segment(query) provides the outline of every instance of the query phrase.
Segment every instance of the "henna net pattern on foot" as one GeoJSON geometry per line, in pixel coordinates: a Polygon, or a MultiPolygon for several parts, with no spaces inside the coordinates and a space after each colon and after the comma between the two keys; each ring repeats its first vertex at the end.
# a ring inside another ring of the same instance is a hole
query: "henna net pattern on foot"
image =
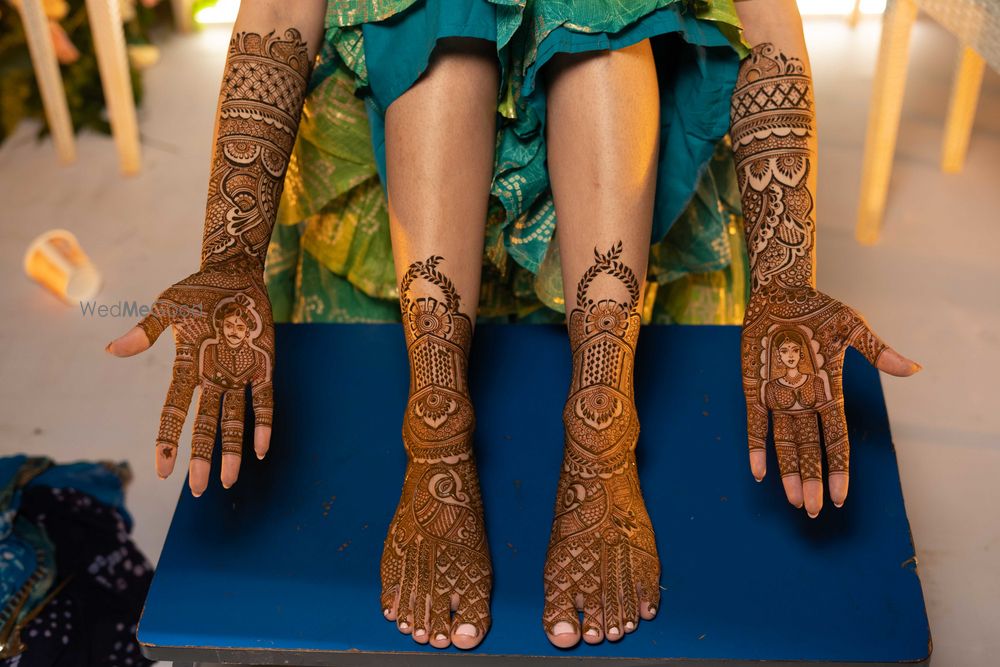
{"type": "Polygon", "coordinates": [[[652,528],[641,494],[634,455],[639,429],[633,394],[634,355],[640,325],[638,280],[632,269],[621,262],[622,246],[620,242],[604,254],[595,250],[595,262],[584,274],[578,285],[576,307],[570,314],[568,323],[573,359],[573,371],[570,392],[563,414],[565,429],[564,461],[558,486],[555,513],[544,572],[545,605],[542,619],[545,631],[552,635],[556,623],[565,622],[578,629],[578,610],[584,613],[583,632],[594,630],[603,636],[605,627],[621,636],[627,628],[634,628],[639,620],[639,608],[642,601],[654,610],[659,604],[659,562],[652,528]],[[595,299],[589,295],[597,279],[610,279],[627,295],[627,300],[595,299]]]}
{"type": "Polygon", "coordinates": [[[383,610],[391,610],[398,603],[396,618],[400,628],[431,639],[449,635],[465,622],[475,627],[477,639],[483,637],[490,625],[489,600],[492,583],[492,572],[483,519],[483,507],[471,442],[475,421],[467,383],[467,366],[472,334],[471,318],[459,311],[460,298],[451,281],[437,269],[443,258],[434,256],[410,266],[400,285],[401,307],[410,365],[410,395],[403,423],[403,441],[409,459],[401,499],[386,539],[381,564],[383,610]],[[427,283],[443,297],[416,296],[415,281],[427,283]]]}

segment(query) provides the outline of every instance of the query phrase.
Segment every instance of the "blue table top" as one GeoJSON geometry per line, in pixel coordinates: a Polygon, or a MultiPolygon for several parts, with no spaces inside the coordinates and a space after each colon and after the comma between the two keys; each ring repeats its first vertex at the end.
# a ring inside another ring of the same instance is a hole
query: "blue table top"
{"type": "Polygon", "coordinates": [[[555,656],[636,659],[648,664],[710,660],[738,663],[766,660],[827,664],[922,662],[930,656],[930,636],[878,373],[850,350],[845,369],[845,395],[853,453],[850,497],[840,511],[829,503],[816,521],[793,509],[784,497],[772,448],[765,483],[756,484],[748,467],[737,327],[644,327],[638,348],[637,393],[642,430],[638,450],[640,474],[661,557],[663,593],[660,614],[620,642],[562,650],[550,646],[541,629],[542,573],[562,449],[561,409],[568,385],[571,356],[561,327],[485,325],[476,328],[471,380],[477,415],[476,445],[494,568],[493,627],[480,647],[470,653],[418,645],[381,617],[378,564],[386,529],[399,497],[405,462],[399,431],[409,382],[402,331],[398,325],[279,325],[277,331],[276,410],[271,452],[263,462],[245,455],[239,482],[227,492],[215,479],[201,499],[181,494],[139,627],[138,638],[149,658],[286,664],[412,664],[446,656],[550,658],[555,656]]]}

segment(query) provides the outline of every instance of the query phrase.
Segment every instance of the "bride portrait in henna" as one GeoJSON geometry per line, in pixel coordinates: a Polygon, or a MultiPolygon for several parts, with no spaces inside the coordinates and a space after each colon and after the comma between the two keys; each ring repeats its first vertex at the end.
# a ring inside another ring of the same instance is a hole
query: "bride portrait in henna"
{"type": "Polygon", "coordinates": [[[480,644],[491,627],[492,570],[473,444],[475,417],[466,378],[477,317],[566,322],[573,365],[563,415],[565,434],[550,541],[541,577],[542,627],[555,647],[620,640],[654,617],[661,603],[656,538],[641,495],[636,459],[639,426],[632,375],[640,327],[664,307],[668,258],[713,246],[736,254],[710,223],[724,210],[724,181],[732,174],[743,214],[749,294],[741,343],[751,474],[764,479],[768,428],[773,427],[782,483],[790,503],[815,518],[823,507],[822,430],[830,498],[839,507],[847,497],[849,456],[841,377],[845,349],[853,345],[881,370],[904,377],[920,367],[883,344],[854,310],[815,289],[816,132],[810,69],[795,0],[663,0],[494,3],[488,0],[243,1],[234,29],[220,91],[200,268],[162,293],[148,317],[107,347],[117,357],[141,354],[172,326],[177,355],[155,445],[156,473],[165,478],[175,468],[181,431],[196,387],[200,389],[194,422],[188,485],[197,497],[209,484],[212,451],[221,419],[221,483],[228,488],[238,480],[247,387],[254,407],[254,454],[265,457],[271,436],[275,319],[306,320],[324,304],[345,313],[353,303],[360,321],[397,299],[410,366],[410,392],[401,430],[408,466],[381,560],[382,614],[417,643],[470,649],[480,644]],[[295,278],[287,280],[283,249],[295,227],[274,223],[305,209],[318,226],[293,240],[295,278]],[[367,251],[352,246],[317,270],[326,240],[346,236],[365,240],[367,251]],[[325,172],[317,147],[324,135],[358,138],[331,151],[325,172]],[[290,308],[282,289],[317,290],[290,308]],[[313,209],[301,204],[326,186],[333,194],[313,209]],[[785,359],[786,379],[772,378],[772,365],[785,359]],[[387,246],[377,246],[372,230],[384,230],[387,246]],[[810,374],[794,375],[807,358],[810,374]]]}

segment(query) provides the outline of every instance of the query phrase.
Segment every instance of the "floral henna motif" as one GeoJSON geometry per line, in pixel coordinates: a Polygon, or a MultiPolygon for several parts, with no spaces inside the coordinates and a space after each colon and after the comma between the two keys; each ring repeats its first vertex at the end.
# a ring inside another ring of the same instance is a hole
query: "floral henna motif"
{"type": "Polygon", "coordinates": [[[731,102],[731,133],[745,221],[745,231],[750,259],[752,288],[756,289],[771,285],[798,287],[812,285],[814,245],[813,196],[807,188],[812,157],[810,144],[813,134],[813,105],[810,79],[801,61],[779,52],[772,43],[756,45],[741,67],[731,102]]]}
{"type": "Polygon", "coordinates": [[[642,499],[634,455],[639,429],[633,394],[633,371],[636,343],[640,326],[638,280],[633,270],[621,261],[622,246],[620,242],[603,254],[595,249],[595,261],[578,283],[577,303],[567,320],[574,364],[570,390],[563,414],[565,429],[564,461],[558,488],[553,524],[544,573],[545,605],[542,624],[550,635],[561,621],[578,628],[578,609],[584,612],[584,632],[592,637],[605,632],[619,636],[638,624],[640,601],[654,610],[659,602],[659,563],[652,526],[642,499]],[[601,276],[613,278],[628,296],[624,302],[609,298],[596,300],[589,295],[595,281],[601,276]]]}
{"type": "Polygon", "coordinates": [[[847,473],[849,468],[849,446],[843,406],[842,383],[843,357],[848,346],[856,347],[874,366],[886,346],[870,329],[862,316],[846,305],[816,290],[804,288],[774,289],[754,293],[748,306],[742,336],[743,387],[747,405],[750,450],[764,450],[767,435],[769,410],[773,419],[774,439],[781,476],[800,475],[803,480],[822,479],[819,422],[822,426],[829,474],[847,473]]]}
{"type": "Polygon", "coordinates": [[[381,564],[382,604],[387,616],[395,604],[399,629],[441,642],[462,624],[471,624],[480,639],[490,626],[489,599],[492,583],[492,571],[486,539],[481,498],[472,447],[475,420],[467,384],[468,355],[472,336],[472,324],[469,317],[459,311],[460,298],[451,281],[437,269],[443,258],[435,256],[411,265],[400,283],[401,307],[410,366],[410,395],[402,429],[408,464],[401,499],[386,539],[381,564]],[[443,297],[417,296],[416,281],[430,285],[443,297]],[[457,609],[453,621],[450,610],[457,609]]]}
{"type": "Polygon", "coordinates": [[[291,151],[294,143],[311,65],[307,47],[296,29],[287,29],[282,37],[245,32],[235,34],[230,45],[220,100],[217,136],[210,181],[200,270],[162,293],[149,315],[139,323],[151,345],[166,327],[173,325],[176,351],[172,380],[161,418],[156,450],[161,458],[172,460],[195,387],[202,387],[193,430],[192,459],[210,460],[220,419],[223,453],[241,455],[246,387],[251,386],[256,426],[272,425],[272,373],[274,365],[274,334],[270,305],[263,281],[263,264],[291,151]]]}
{"type": "Polygon", "coordinates": [[[270,426],[272,417],[272,371],[274,363],[274,338],[270,306],[261,275],[251,271],[233,271],[229,265],[213,265],[176,284],[161,294],[148,316],[138,323],[152,343],[168,325],[173,327],[176,350],[172,380],[161,417],[156,449],[166,458],[173,458],[195,387],[201,385],[201,393],[194,426],[192,458],[210,460],[221,412],[223,453],[242,455],[246,387],[252,387],[255,424],[270,426]]]}
{"type": "Polygon", "coordinates": [[[217,138],[210,180],[202,254],[203,263],[216,262],[243,255],[257,259],[262,267],[275,218],[290,154],[294,144],[311,64],[306,46],[297,30],[289,28],[281,38],[273,32],[263,36],[248,32],[238,33],[231,39],[220,101],[217,138]]]}

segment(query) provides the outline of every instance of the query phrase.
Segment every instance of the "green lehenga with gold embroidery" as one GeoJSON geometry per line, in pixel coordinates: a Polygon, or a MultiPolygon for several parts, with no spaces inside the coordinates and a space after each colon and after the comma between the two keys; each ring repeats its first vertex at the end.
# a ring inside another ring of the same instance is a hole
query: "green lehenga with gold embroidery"
{"type": "Polygon", "coordinates": [[[268,256],[267,279],[276,321],[311,322],[396,321],[399,315],[384,187],[384,111],[425,70],[437,39],[461,35],[495,42],[502,86],[497,92],[497,152],[486,231],[479,318],[531,322],[562,321],[564,309],[557,243],[552,242],[557,224],[545,163],[545,94],[537,73],[555,53],[621,48],[649,38],[656,61],[661,95],[661,143],[644,319],[653,322],[736,323],[742,320],[746,280],[738,190],[727,140],[729,98],[744,49],[732,1],[638,0],[625,4],[594,0],[355,0],[330,3],[324,43],[312,78],[268,256]]]}

